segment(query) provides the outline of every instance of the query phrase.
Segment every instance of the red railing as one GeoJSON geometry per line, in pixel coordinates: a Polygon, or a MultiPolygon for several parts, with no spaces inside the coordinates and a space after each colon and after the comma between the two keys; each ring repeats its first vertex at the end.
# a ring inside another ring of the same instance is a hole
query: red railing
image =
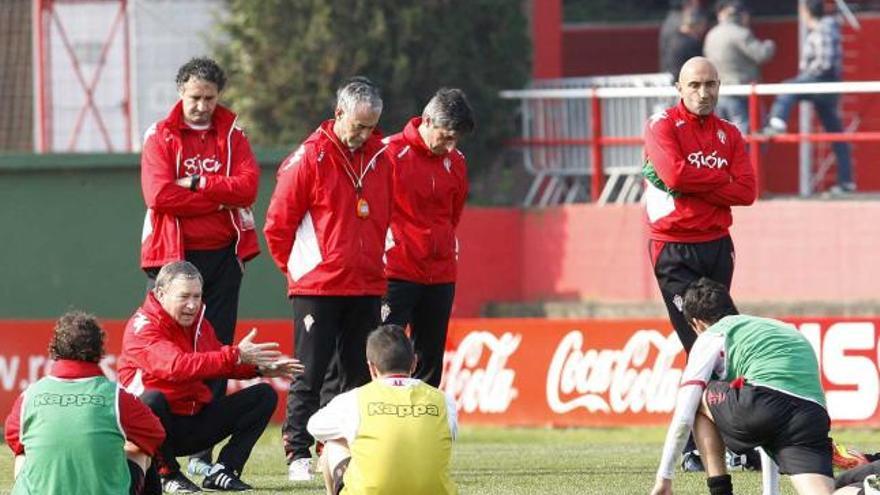
{"type": "MultiPolygon", "coordinates": [[[[524,100],[533,99],[557,100],[564,99],[588,99],[590,111],[590,137],[573,139],[541,138],[523,138],[512,139],[507,142],[510,147],[568,146],[590,146],[591,163],[590,184],[591,200],[595,201],[603,189],[606,172],[603,165],[604,147],[615,146],[638,145],[644,142],[642,136],[610,136],[602,134],[603,121],[602,99],[615,98],[677,97],[675,88],[599,88],[577,89],[547,89],[508,91],[500,92],[503,98],[524,100]]],[[[764,170],[759,144],[770,142],[778,143],[860,142],[880,142],[880,131],[864,131],[833,133],[819,132],[786,133],[769,136],[761,134],[760,96],[787,94],[830,94],[880,93],[880,81],[789,84],[759,84],[722,87],[722,95],[747,96],[749,100],[750,133],[745,136],[749,146],[749,153],[758,178],[759,195],[764,192],[764,170]]]]}

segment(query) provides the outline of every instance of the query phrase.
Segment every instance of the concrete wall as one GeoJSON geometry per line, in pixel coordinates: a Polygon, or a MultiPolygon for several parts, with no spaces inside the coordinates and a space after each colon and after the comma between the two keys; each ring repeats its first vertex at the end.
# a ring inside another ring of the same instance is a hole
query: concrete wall
{"type": "MultiPolygon", "coordinates": [[[[84,309],[107,318],[125,318],[141,302],[144,295],[145,278],[139,267],[140,236],[145,209],[141,193],[137,155],[90,155],[63,157],[47,156],[13,160],[0,158],[0,223],[3,227],[0,257],[3,261],[0,282],[0,319],[19,318],[52,318],[72,306],[84,309]]],[[[248,264],[241,293],[241,313],[244,318],[288,317],[284,278],[269,260],[263,243],[263,254],[248,264]]],[[[256,215],[261,226],[272,190],[277,155],[264,160],[256,215]]]]}
{"type": "MultiPolygon", "coordinates": [[[[506,210],[510,218],[496,212],[490,222],[485,211],[472,209],[466,210],[459,233],[462,242],[461,271],[463,275],[457,294],[457,316],[468,316],[472,308],[480,307],[488,301],[532,302],[537,301],[595,302],[656,305],[660,298],[648,259],[646,232],[642,209],[639,205],[600,207],[592,205],[575,205],[543,210],[506,210]],[[479,254],[468,251],[473,244],[479,245],[479,254]],[[465,280],[480,280],[473,285],[465,280]]],[[[880,265],[876,253],[880,238],[880,201],[760,201],[752,207],[735,209],[733,235],[738,257],[733,290],[737,300],[750,305],[785,304],[789,313],[822,314],[796,306],[825,307],[830,315],[846,307],[872,308],[880,298],[880,265]]]]}

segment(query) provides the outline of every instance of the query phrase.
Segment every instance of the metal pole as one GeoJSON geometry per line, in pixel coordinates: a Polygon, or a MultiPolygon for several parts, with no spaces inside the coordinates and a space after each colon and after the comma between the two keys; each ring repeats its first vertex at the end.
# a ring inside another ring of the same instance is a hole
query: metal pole
{"type": "Polygon", "coordinates": [[[34,143],[35,151],[39,153],[46,153],[49,149],[49,132],[48,97],[47,92],[51,90],[46,86],[46,71],[48,67],[46,35],[47,35],[45,11],[47,7],[44,0],[36,0],[33,4],[33,48],[35,53],[34,74],[34,89],[35,121],[34,130],[35,136],[34,143]]]}
{"type": "MultiPolygon", "coordinates": [[[[799,142],[799,192],[801,197],[809,197],[812,193],[812,144],[803,140],[799,142]]],[[[799,104],[799,134],[810,133],[810,128],[812,113],[811,105],[806,101],[801,100],[799,104]]],[[[803,55],[804,45],[807,29],[804,17],[802,13],[805,6],[805,0],[799,0],[799,52],[799,61],[803,55]]]]}
{"type": "Polygon", "coordinates": [[[591,201],[596,201],[601,194],[603,183],[603,157],[601,101],[598,96],[596,88],[591,88],[592,124],[592,142],[591,151],[592,167],[591,190],[591,201]]]}
{"type": "Polygon", "coordinates": [[[749,136],[747,136],[749,145],[749,153],[755,173],[757,189],[757,197],[760,198],[764,190],[764,179],[763,168],[761,164],[760,144],[751,136],[759,132],[760,125],[759,102],[756,87],[756,83],[751,83],[751,92],[748,97],[749,111],[749,136]]]}
{"type": "Polygon", "coordinates": [[[123,93],[122,109],[126,132],[125,133],[125,150],[128,152],[134,152],[133,139],[133,125],[131,87],[130,39],[129,26],[129,12],[127,0],[120,1],[124,12],[122,37],[123,45],[123,82],[124,86],[123,93]]]}

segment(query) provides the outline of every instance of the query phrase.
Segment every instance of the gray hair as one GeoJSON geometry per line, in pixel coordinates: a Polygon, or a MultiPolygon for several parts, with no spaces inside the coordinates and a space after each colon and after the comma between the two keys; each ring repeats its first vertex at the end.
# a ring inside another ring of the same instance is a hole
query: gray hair
{"type": "Polygon", "coordinates": [[[164,265],[160,270],[156,278],[155,285],[155,289],[165,288],[173,282],[177,278],[182,278],[192,280],[197,280],[203,285],[203,279],[198,269],[191,263],[187,261],[176,261],[164,265]]]}
{"type": "Polygon", "coordinates": [[[346,113],[354,113],[359,105],[368,105],[374,112],[381,113],[383,107],[383,103],[379,89],[368,78],[361,76],[357,76],[349,80],[349,81],[337,90],[337,108],[342,109],[346,113]]]}
{"type": "Polygon", "coordinates": [[[473,131],[475,124],[472,109],[463,91],[455,88],[441,88],[434,95],[423,110],[422,118],[430,118],[434,126],[455,131],[461,134],[467,134],[473,131]]]}

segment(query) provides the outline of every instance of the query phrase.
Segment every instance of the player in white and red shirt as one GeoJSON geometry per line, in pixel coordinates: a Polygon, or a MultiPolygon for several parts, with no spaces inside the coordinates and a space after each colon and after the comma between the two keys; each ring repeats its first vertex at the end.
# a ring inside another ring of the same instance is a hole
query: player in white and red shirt
{"type": "Polygon", "coordinates": [[[692,430],[706,465],[707,485],[710,495],[733,495],[732,481],[725,464],[724,447],[735,453],[743,454],[757,447],[761,448],[764,495],[778,494],[778,473],[787,474],[797,493],[815,495],[831,494],[833,490],[832,442],[829,437],[830,421],[816,354],[807,338],[791,325],[777,320],[739,314],[724,284],[704,277],[691,285],[684,296],[684,313],[698,335],[682,376],[672,420],[665,441],[652,495],[671,495],[674,467],[678,453],[692,430]]]}

